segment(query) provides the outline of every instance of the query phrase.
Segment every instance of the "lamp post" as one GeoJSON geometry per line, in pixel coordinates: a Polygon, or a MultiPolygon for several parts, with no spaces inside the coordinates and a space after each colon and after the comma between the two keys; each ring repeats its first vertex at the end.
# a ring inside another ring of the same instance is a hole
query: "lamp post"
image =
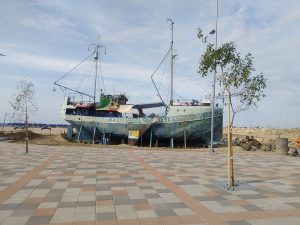
{"type": "MultiPolygon", "coordinates": [[[[211,105],[211,140],[210,144],[211,148],[210,149],[210,153],[214,153],[215,152],[213,146],[214,127],[214,114],[215,96],[215,90],[216,74],[216,70],[214,70],[213,81],[213,87],[211,105]]],[[[209,36],[204,36],[201,29],[198,29],[198,38],[204,43],[208,42],[207,41],[207,37],[209,36]]],[[[209,35],[213,35],[216,34],[215,49],[217,49],[217,32],[214,28],[213,30],[209,32],[209,35]]],[[[217,29],[217,26],[216,27],[217,29]]]]}
{"type": "MultiPolygon", "coordinates": [[[[215,152],[213,147],[214,129],[214,116],[215,98],[215,92],[216,74],[216,69],[214,70],[213,81],[213,92],[212,101],[211,108],[212,106],[211,113],[211,147],[210,151],[211,153],[215,152]]],[[[217,50],[217,37],[218,19],[218,0],[217,1],[217,8],[216,6],[217,11],[216,20],[215,35],[215,50],[217,50]]],[[[212,33],[211,31],[210,34],[212,33]]]]}

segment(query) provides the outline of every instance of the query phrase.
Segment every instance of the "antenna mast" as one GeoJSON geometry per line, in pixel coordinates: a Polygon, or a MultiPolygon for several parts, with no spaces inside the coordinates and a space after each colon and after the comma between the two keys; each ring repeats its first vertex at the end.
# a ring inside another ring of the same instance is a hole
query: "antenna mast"
{"type": "Polygon", "coordinates": [[[174,57],[173,50],[173,27],[174,23],[172,19],[167,19],[168,22],[170,22],[171,28],[171,44],[170,48],[171,58],[171,79],[170,84],[171,88],[170,93],[171,91],[170,101],[170,105],[173,105],[173,62],[175,55],[174,57]]]}

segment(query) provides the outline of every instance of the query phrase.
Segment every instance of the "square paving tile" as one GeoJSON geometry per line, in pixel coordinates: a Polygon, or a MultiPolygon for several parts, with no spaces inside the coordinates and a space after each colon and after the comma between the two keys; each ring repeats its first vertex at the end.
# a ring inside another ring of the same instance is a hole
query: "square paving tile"
{"type": "Polygon", "coordinates": [[[135,148],[111,147],[102,146],[94,147],[64,146],[31,146],[32,150],[29,155],[23,154],[23,145],[8,143],[0,143],[0,225],[60,224],[87,225],[93,224],[110,225],[149,225],[188,224],[233,225],[300,224],[300,198],[299,194],[300,182],[300,161],[296,158],[278,155],[274,153],[263,154],[258,152],[240,153],[236,154],[235,171],[236,177],[240,180],[256,187],[252,190],[242,190],[230,191],[216,185],[217,182],[226,181],[227,171],[227,155],[221,152],[213,155],[204,152],[180,151],[151,151],[135,148]]]}

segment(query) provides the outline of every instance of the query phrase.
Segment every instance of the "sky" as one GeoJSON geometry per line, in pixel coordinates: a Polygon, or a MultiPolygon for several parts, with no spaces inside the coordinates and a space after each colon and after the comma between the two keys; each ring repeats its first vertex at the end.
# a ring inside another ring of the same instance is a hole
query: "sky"
{"type": "MultiPolygon", "coordinates": [[[[205,35],[215,28],[216,18],[216,0],[151,0],[89,0],[83,1],[63,0],[1,0],[0,9],[0,53],[6,56],[0,56],[0,120],[2,121],[5,114],[12,112],[9,102],[13,94],[17,93],[16,87],[21,78],[34,82],[39,111],[30,118],[31,122],[64,123],[59,113],[65,94],[64,90],[57,89],[53,91],[53,83],[91,53],[88,49],[89,45],[99,43],[106,48],[108,54],[104,54],[104,48],[100,49],[101,66],[99,70],[104,81],[106,93],[125,93],[129,98],[129,103],[141,103],[159,101],[150,77],[170,46],[170,24],[165,20],[171,18],[174,22],[174,50],[176,57],[174,68],[174,90],[176,99],[202,99],[212,93],[212,76],[201,78],[197,72],[200,58],[205,50],[205,45],[197,37],[197,31],[200,27],[205,35]]],[[[300,28],[300,1],[296,0],[254,0],[250,1],[238,0],[219,0],[218,46],[233,40],[242,56],[250,52],[254,58],[255,75],[262,72],[267,80],[266,97],[260,101],[257,108],[253,108],[236,116],[235,126],[254,126],[284,128],[300,128],[300,73],[300,28]]],[[[155,77],[157,83],[168,80],[163,74],[169,72],[169,66],[166,62],[155,77]]],[[[94,69],[91,63],[84,66],[81,72],[92,73],[94,69]],[[87,72],[89,67],[91,72],[87,72]]],[[[216,37],[208,35],[208,42],[214,43],[216,37]]],[[[224,107],[224,126],[226,123],[226,111],[224,107]]],[[[167,96],[169,89],[161,87],[167,96]]]]}

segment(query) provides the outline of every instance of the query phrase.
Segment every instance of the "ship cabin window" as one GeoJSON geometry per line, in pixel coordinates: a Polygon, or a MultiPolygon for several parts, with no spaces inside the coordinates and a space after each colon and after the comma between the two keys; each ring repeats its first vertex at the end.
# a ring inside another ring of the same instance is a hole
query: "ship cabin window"
{"type": "Polygon", "coordinates": [[[74,115],[75,111],[73,109],[68,109],[68,108],[66,109],[66,114],[68,114],[69,115],[73,113],[74,115]],[[74,113],[73,112],[74,112],[74,113]]]}

